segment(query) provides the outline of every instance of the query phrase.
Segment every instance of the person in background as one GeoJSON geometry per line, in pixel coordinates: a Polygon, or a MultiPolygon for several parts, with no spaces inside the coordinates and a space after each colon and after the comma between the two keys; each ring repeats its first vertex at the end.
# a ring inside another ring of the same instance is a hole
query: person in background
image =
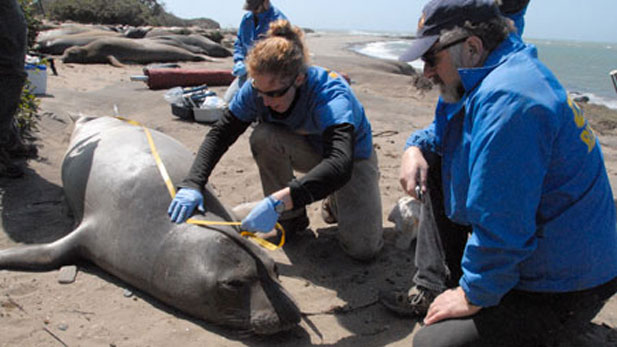
{"type": "Polygon", "coordinates": [[[23,169],[14,160],[20,157],[36,156],[36,147],[24,144],[15,127],[14,119],[20,99],[26,76],[24,65],[27,43],[27,23],[17,0],[4,0],[0,5],[0,79],[3,85],[0,89],[0,177],[16,178],[24,175],[23,169]]]}
{"type": "Polygon", "coordinates": [[[411,135],[402,158],[400,180],[405,192],[417,197],[416,188],[435,217],[431,226],[419,230],[415,256],[417,269],[413,289],[403,295],[382,295],[380,299],[385,306],[400,314],[424,318],[424,326],[414,337],[413,346],[466,346],[470,345],[505,346],[541,345],[579,333],[617,290],[617,237],[615,208],[600,145],[582,113],[553,75],[538,59],[535,46],[524,44],[511,21],[502,16],[494,0],[433,0],[426,5],[418,25],[417,38],[402,59],[408,61],[422,57],[425,63],[424,75],[439,86],[441,94],[434,124],[411,135]]]}
{"type": "Polygon", "coordinates": [[[270,4],[270,0],[246,0],[244,7],[247,12],[242,18],[240,25],[238,29],[237,38],[234,44],[234,52],[233,56],[234,64],[232,73],[236,78],[225,93],[224,100],[229,103],[239,88],[241,88],[247,78],[247,72],[245,59],[249,51],[256,41],[265,36],[270,24],[277,20],[287,20],[287,17],[277,8],[270,4]]]}
{"type": "Polygon", "coordinates": [[[172,221],[179,223],[189,217],[197,206],[203,209],[202,191],[215,165],[231,144],[255,121],[259,120],[250,137],[251,150],[258,167],[265,198],[255,206],[242,222],[242,229],[251,231],[269,232],[278,220],[290,237],[309,226],[305,206],[315,201],[326,198],[336,202],[330,206],[331,222],[338,222],[338,240],[343,250],[354,259],[371,260],[383,246],[382,211],[378,181],[379,177],[376,153],[373,148],[371,126],[360,103],[344,78],[338,74],[320,67],[308,66],[308,54],[301,30],[283,19],[272,23],[267,37],[256,44],[247,57],[247,69],[251,77],[232,100],[224,116],[207,135],[200,148],[190,171],[168,211],[172,221]],[[295,179],[294,170],[307,174],[295,179]]]}
{"type": "Polygon", "coordinates": [[[499,6],[500,12],[506,17],[512,20],[516,29],[516,33],[522,38],[525,26],[525,22],[524,17],[526,13],[530,0],[502,0],[499,6]]]}

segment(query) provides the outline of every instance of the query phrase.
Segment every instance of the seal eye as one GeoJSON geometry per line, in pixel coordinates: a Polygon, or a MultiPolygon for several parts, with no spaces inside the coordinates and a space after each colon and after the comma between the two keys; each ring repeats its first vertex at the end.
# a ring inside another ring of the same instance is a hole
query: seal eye
{"type": "Polygon", "coordinates": [[[222,281],[221,284],[224,287],[228,289],[237,290],[242,288],[247,284],[243,281],[239,280],[231,280],[227,281],[222,281]]]}

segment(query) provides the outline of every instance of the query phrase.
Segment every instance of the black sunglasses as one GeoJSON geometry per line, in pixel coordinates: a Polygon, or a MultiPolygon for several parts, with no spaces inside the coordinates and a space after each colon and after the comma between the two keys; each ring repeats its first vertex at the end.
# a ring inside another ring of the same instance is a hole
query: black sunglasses
{"type": "Polygon", "coordinates": [[[259,90],[255,85],[255,82],[253,78],[251,81],[251,86],[255,92],[259,93],[258,94],[267,96],[271,98],[277,98],[282,96],[286,94],[291,87],[295,85],[295,80],[296,82],[297,74],[292,80],[291,84],[283,88],[276,90],[271,91],[267,91],[267,92],[259,90]]]}
{"type": "Polygon", "coordinates": [[[430,67],[434,67],[436,64],[436,55],[440,52],[444,50],[467,40],[468,36],[464,37],[444,45],[429,51],[429,52],[425,53],[421,58],[422,60],[425,64],[426,65],[430,67]]]}

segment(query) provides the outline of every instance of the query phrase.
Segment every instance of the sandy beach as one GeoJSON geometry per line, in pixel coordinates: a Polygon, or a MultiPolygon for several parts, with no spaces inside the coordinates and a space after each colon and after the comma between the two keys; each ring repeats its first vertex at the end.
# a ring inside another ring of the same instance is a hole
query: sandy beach
{"type": "MultiPolygon", "coordinates": [[[[56,271],[39,273],[0,271],[0,346],[306,346],[317,345],[332,346],[410,346],[414,332],[421,326],[415,321],[394,316],[377,303],[377,294],[381,289],[410,288],[413,271],[413,249],[402,250],[393,245],[397,235],[387,217],[398,199],[404,196],[398,181],[400,156],[408,134],[431,123],[437,91],[421,91],[414,86],[415,76],[401,73],[400,65],[363,56],[346,49],[351,45],[387,38],[312,33],[307,36],[312,63],[350,75],[354,91],[364,106],[373,129],[374,143],[378,155],[386,245],[375,261],[367,264],[354,261],[343,254],[335,240],[336,228],[321,221],[318,202],[307,207],[314,235],[308,234],[284,249],[269,253],[278,264],[282,283],[297,301],[305,317],[300,325],[289,331],[270,337],[247,336],[193,319],[164,305],[93,266],[81,263],[75,283],[59,285],[56,271]]],[[[73,126],[71,116],[80,115],[109,116],[114,114],[114,104],[121,115],[172,136],[195,152],[209,129],[208,125],[183,121],[171,115],[170,106],[163,98],[164,90],[152,91],[144,83],[130,81],[130,75],[141,75],[143,66],[130,65],[120,68],[104,65],[65,64],[56,61],[58,76],[48,75],[47,95],[41,98],[41,116],[36,134],[39,158],[27,161],[26,177],[16,180],[0,179],[0,249],[26,244],[51,242],[70,232],[74,223],[64,203],[60,174],[61,164],[73,126]]],[[[213,172],[210,182],[222,202],[229,207],[263,198],[257,167],[251,157],[248,142],[250,128],[230,149],[213,172]]],[[[600,139],[613,189],[617,188],[617,112],[586,104],[585,109],[600,139]]],[[[617,344],[617,296],[613,298],[594,321],[590,334],[570,343],[574,346],[613,346],[617,344]]],[[[182,67],[229,69],[233,66],[232,57],[205,63],[180,63],[182,67]]],[[[214,87],[218,95],[224,95],[225,87],[214,87]]]]}

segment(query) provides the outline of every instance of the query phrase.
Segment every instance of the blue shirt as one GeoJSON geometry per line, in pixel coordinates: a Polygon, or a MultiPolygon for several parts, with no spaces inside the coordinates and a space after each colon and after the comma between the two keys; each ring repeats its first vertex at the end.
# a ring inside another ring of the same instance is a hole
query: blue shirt
{"type": "Polygon", "coordinates": [[[424,150],[439,149],[442,156],[442,180],[446,213],[454,222],[473,226],[473,231],[467,243],[462,261],[463,275],[459,282],[473,304],[484,306],[497,305],[503,295],[512,289],[540,292],[559,292],[583,290],[602,284],[617,276],[617,239],[615,206],[599,143],[577,105],[572,102],[553,74],[538,60],[536,47],[524,44],[514,33],[489,55],[484,67],[459,70],[465,93],[460,103],[447,105],[448,110],[442,114],[445,118],[411,137],[407,144],[418,146],[424,150]],[[440,143],[434,141],[438,123],[442,127],[440,143]]]}
{"type": "Polygon", "coordinates": [[[233,57],[234,63],[238,61],[244,61],[248,52],[255,42],[267,33],[271,22],[282,19],[287,20],[287,17],[278,9],[271,5],[269,9],[256,15],[251,12],[247,12],[242,18],[238,31],[236,40],[234,44],[234,53],[233,57]],[[255,24],[255,20],[257,20],[257,25],[255,24]]]}
{"type": "Polygon", "coordinates": [[[245,122],[251,122],[258,120],[265,122],[283,125],[296,133],[307,136],[310,143],[318,152],[322,154],[322,135],[326,129],[332,126],[347,123],[353,125],[355,138],[354,149],[354,159],[364,159],[369,158],[372,152],[372,140],[371,127],[365,115],[364,109],[343,77],[336,73],[320,67],[312,66],[307,70],[305,83],[296,90],[296,98],[285,118],[275,117],[270,110],[263,103],[262,99],[249,83],[245,83],[232,100],[229,107],[230,111],[239,119],[245,122]]]}

